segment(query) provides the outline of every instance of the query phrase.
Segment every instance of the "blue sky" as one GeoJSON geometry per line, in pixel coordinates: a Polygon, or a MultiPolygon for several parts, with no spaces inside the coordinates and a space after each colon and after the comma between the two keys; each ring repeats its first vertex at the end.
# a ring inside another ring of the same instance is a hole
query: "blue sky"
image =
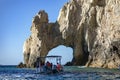
{"type": "MultiPolygon", "coordinates": [[[[36,15],[39,10],[45,10],[48,14],[50,23],[51,22],[55,22],[58,16],[60,8],[69,0],[0,0],[0,64],[9,65],[15,65],[22,61],[23,61],[23,51],[22,53],[23,45],[24,41],[29,37],[30,33],[30,29],[32,22],[32,18],[36,15]]],[[[57,47],[57,51],[62,50],[64,51],[61,53],[66,53],[68,52],[71,53],[72,53],[72,50],[69,48],[65,48],[67,47],[59,46],[61,47],[57,47]],[[66,52],[66,49],[68,51],[66,52]]],[[[56,53],[55,52],[56,50],[52,50],[50,54],[56,53]]],[[[65,60],[70,60],[70,56],[69,58],[64,57],[67,59],[65,60]]],[[[64,56],[62,57],[66,56],[66,54],[61,54],[64,56]]]]}

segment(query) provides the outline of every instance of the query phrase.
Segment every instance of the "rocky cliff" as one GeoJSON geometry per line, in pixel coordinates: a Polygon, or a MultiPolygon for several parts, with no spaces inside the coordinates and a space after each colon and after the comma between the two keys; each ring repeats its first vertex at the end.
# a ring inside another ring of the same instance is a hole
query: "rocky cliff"
{"type": "Polygon", "coordinates": [[[94,67],[114,68],[117,68],[120,64],[120,1],[118,0],[71,0],[70,2],[66,3],[60,11],[58,18],[55,23],[49,23],[47,13],[44,11],[40,11],[34,18],[32,22],[31,33],[30,37],[25,41],[23,50],[24,54],[24,60],[25,64],[29,67],[33,67],[35,63],[37,58],[41,56],[46,56],[50,50],[58,46],[59,45],[63,45],[71,47],[73,50],[73,59],[72,61],[74,65],[84,65],[94,67]]]}

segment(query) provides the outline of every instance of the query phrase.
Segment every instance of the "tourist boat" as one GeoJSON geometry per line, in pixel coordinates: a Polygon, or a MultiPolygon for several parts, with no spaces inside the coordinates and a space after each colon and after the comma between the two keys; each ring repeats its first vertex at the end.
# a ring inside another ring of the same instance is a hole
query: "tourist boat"
{"type": "Polygon", "coordinates": [[[61,62],[62,56],[54,55],[50,56],[41,57],[37,58],[37,62],[36,60],[37,66],[36,65],[37,71],[37,73],[44,74],[50,74],[59,73],[63,72],[63,65],[62,67],[61,62]],[[53,63],[49,61],[50,59],[55,60],[56,60],[56,63],[53,63]],[[41,61],[43,60],[47,61],[45,63],[41,61]],[[48,61],[45,60],[48,59],[48,61]]]}

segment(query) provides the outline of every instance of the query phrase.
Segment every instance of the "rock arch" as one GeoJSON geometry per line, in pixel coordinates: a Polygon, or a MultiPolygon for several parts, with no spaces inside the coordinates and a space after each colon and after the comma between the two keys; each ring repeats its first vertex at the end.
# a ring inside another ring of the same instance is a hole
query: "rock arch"
{"type": "Polygon", "coordinates": [[[94,67],[116,68],[120,65],[120,46],[119,48],[120,42],[120,27],[119,29],[120,23],[120,16],[119,12],[120,8],[119,5],[120,5],[120,1],[118,0],[113,0],[115,1],[109,0],[82,0],[72,0],[68,3],[66,3],[60,11],[58,18],[55,23],[49,23],[48,16],[46,12],[44,11],[40,11],[34,18],[32,22],[31,33],[30,37],[25,41],[24,46],[23,52],[24,54],[24,61],[28,68],[29,67],[35,67],[33,66],[36,61],[37,57],[44,56],[48,55],[48,51],[59,45],[64,45],[72,48],[73,50],[73,58],[72,62],[76,65],[84,65],[94,67]]]}
{"type": "Polygon", "coordinates": [[[75,65],[81,65],[87,63],[82,60],[86,59],[82,57],[84,56],[86,57],[87,56],[83,55],[83,53],[82,46],[80,45],[79,44],[81,42],[77,43],[78,45],[73,45],[76,43],[72,40],[75,38],[71,37],[71,34],[66,37],[66,39],[64,39],[62,33],[64,31],[60,31],[60,26],[58,22],[54,23],[48,23],[48,16],[46,12],[44,11],[40,11],[35,17],[33,20],[32,26],[31,29],[31,33],[32,33],[30,37],[31,38],[28,38],[24,44],[25,44],[24,49],[24,60],[26,63],[28,67],[33,67],[33,66],[36,61],[37,57],[42,56],[46,56],[50,50],[60,45],[64,45],[72,48],[73,50],[73,58],[74,56],[73,60],[72,60],[75,65]],[[28,55],[29,53],[29,57],[28,55]]]}

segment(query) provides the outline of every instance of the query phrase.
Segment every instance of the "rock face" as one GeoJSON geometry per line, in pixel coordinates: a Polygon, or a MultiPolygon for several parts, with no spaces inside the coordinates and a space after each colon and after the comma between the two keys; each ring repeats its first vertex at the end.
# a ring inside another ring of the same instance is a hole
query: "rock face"
{"type": "Polygon", "coordinates": [[[23,50],[24,54],[24,60],[25,64],[29,67],[34,67],[37,58],[41,56],[46,56],[50,50],[58,46],[59,45],[64,45],[73,48],[73,58],[72,63],[75,65],[84,65],[94,67],[114,68],[117,68],[120,64],[120,13],[120,1],[118,0],[72,0],[68,3],[66,3],[60,11],[57,21],[54,23],[49,23],[47,13],[44,11],[40,11],[34,18],[32,22],[31,33],[30,37],[25,41],[23,50]]]}

